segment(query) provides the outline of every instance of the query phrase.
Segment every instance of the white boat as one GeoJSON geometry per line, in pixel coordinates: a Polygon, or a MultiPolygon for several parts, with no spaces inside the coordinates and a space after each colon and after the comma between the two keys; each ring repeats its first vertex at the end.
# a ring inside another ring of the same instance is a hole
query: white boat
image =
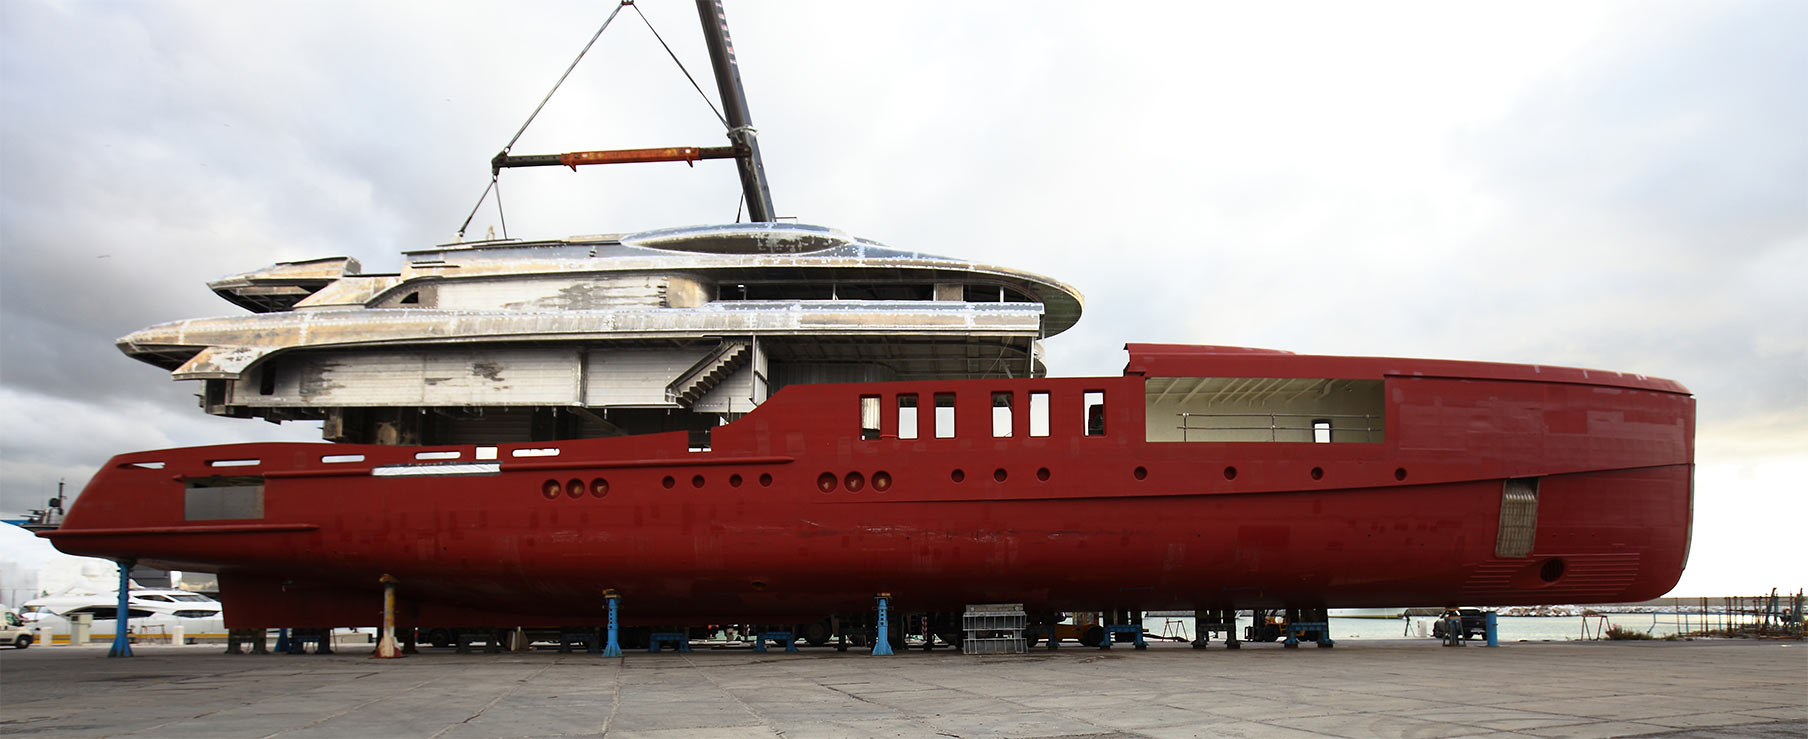
{"type": "MultiPolygon", "coordinates": [[[[227,635],[220,602],[201,594],[175,589],[133,589],[128,598],[129,629],[131,634],[145,638],[174,638],[178,631],[186,638],[223,638],[227,635]]],[[[26,624],[36,631],[49,630],[50,638],[41,640],[47,644],[68,644],[72,630],[71,624],[79,614],[92,615],[90,641],[104,641],[114,638],[117,621],[118,594],[84,591],[34,599],[22,605],[18,611],[26,624]]]]}
{"type": "Polygon", "coordinates": [[[1391,608],[1363,608],[1329,609],[1328,616],[1336,618],[1389,619],[1400,619],[1405,617],[1405,608],[1401,607],[1391,608]]]}

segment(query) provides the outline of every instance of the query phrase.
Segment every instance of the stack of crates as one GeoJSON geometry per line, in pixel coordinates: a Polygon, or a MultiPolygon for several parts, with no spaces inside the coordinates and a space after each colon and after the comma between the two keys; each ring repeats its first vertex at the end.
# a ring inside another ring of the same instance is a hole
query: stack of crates
{"type": "Polygon", "coordinates": [[[1015,604],[981,604],[968,606],[963,618],[964,639],[962,649],[967,654],[1027,654],[1027,641],[1023,638],[1028,619],[1021,603],[1015,604]]]}

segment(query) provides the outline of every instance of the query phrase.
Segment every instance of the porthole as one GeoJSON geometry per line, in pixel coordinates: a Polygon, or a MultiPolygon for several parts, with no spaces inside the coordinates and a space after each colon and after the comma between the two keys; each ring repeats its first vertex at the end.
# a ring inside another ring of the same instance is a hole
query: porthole
{"type": "Polygon", "coordinates": [[[1394,478],[1398,481],[1404,481],[1407,477],[1407,470],[1402,467],[1396,469],[1394,472],[1394,478]]]}
{"type": "Polygon", "coordinates": [[[668,475],[662,478],[662,486],[666,489],[671,489],[675,487],[676,482],[673,476],[668,475]]]}
{"type": "Polygon", "coordinates": [[[586,490],[586,486],[583,481],[576,479],[571,479],[566,486],[566,492],[568,496],[575,499],[583,496],[586,490]]]}
{"type": "Polygon", "coordinates": [[[964,481],[964,471],[958,468],[951,471],[950,477],[953,482],[960,483],[964,481]]]}
{"type": "Polygon", "coordinates": [[[844,485],[849,492],[857,492],[865,487],[865,479],[863,475],[857,472],[849,472],[844,479],[844,485]]]}
{"type": "Polygon", "coordinates": [[[878,471],[873,474],[872,479],[872,485],[875,491],[880,492],[884,492],[890,488],[892,484],[892,479],[889,473],[885,471],[878,471]]]}
{"type": "Polygon", "coordinates": [[[700,475],[694,475],[691,481],[693,488],[702,488],[705,484],[705,476],[698,474],[700,475]]]}
{"type": "Polygon", "coordinates": [[[1051,472],[1048,468],[1044,467],[1043,468],[1039,468],[1036,474],[1038,480],[1045,482],[1049,480],[1051,476],[1051,472]]]}
{"type": "Polygon", "coordinates": [[[1313,467],[1310,471],[1310,475],[1313,480],[1322,480],[1324,473],[1322,467],[1313,467]]]}
{"type": "Polygon", "coordinates": [[[1234,466],[1226,466],[1223,471],[1223,477],[1227,480],[1233,480],[1237,477],[1238,471],[1234,466]]]}
{"type": "Polygon", "coordinates": [[[825,472],[818,476],[817,485],[820,492],[827,493],[833,492],[838,487],[838,481],[836,476],[830,472],[825,472]]]}
{"type": "Polygon", "coordinates": [[[547,480],[543,483],[542,492],[543,496],[550,500],[555,499],[560,495],[563,490],[563,486],[558,480],[547,480]]]}
{"type": "Polygon", "coordinates": [[[773,478],[771,474],[767,473],[762,473],[758,479],[759,483],[762,487],[770,487],[773,483],[773,478]]]}
{"type": "Polygon", "coordinates": [[[729,483],[731,487],[738,488],[743,484],[743,480],[742,476],[738,474],[732,474],[729,478],[729,483]]]}
{"type": "Polygon", "coordinates": [[[590,489],[591,495],[597,498],[605,497],[609,491],[609,484],[607,480],[602,478],[596,478],[591,481],[590,489]]]}
{"type": "Polygon", "coordinates": [[[1003,468],[997,468],[994,473],[994,480],[1001,483],[1006,481],[1008,477],[1007,471],[1003,468]]]}
{"type": "Polygon", "coordinates": [[[1544,562],[1539,571],[1540,578],[1546,583],[1554,583],[1564,575],[1567,566],[1562,558],[1553,558],[1544,562]]]}
{"type": "Polygon", "coordinates": [[[1138,465],[1133,471],[1133,475],[1135,479],[1140,480],[1146,479],[1148,472],[1146,468],[1138,465]]]}

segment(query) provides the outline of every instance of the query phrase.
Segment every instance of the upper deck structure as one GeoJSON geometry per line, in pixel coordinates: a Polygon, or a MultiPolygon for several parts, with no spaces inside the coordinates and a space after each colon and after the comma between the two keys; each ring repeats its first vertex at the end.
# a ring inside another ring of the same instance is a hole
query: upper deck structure
{"type": "Polygon", "coordinates": [[[1073,326],[1081,314],[1082,296],[1068,285],[1023,271],[890,248],[823,227],[783,223],[752,223],[540,241],[509,240],[451,244],[407,253],[399,274],[363,274],[355,259],[335,258],[278,264],[209,283],[218,294],[254,314],[167,322],[119,339],[125,354],[170,370],[174,379],[204,381],[203,406],[211,414],[272,420],[323,420],[327,440],[387,444],[544,441],[678,430],[700,432],[749,411],[786,384],[1044,376],[1039,341],[1073,326]]]}

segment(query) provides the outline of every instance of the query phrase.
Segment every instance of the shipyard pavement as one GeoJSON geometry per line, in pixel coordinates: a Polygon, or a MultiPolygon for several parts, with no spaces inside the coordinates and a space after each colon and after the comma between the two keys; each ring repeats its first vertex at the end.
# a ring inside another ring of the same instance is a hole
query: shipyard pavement
{"type": "Polygon", "coordinates": [[[222,655],[217,647],[141,646],[133,659],[107,659],[100,647],[49,647],[0,651],[0,736],[178,737],[701,737],[1445,737],[1468,736],[1597,737],[1656,735],[1763,737],[1801,736],[1808,727],[1808,646],[1801,642],[1537,643],[1441,648],[1430,641],[1344,641],[1333,649],[1284,650],[1273,644],[1253,644],[1235,652],[1158,643],[1146,651],[1070,647],[1021,655],[973,657],[942,651],[882,657],[806,649],[801,655],[701,648],[690,654],[630,652],[624,660],[551,652],[458,655],[439,649],[398,660],[377,660],[349,651],[334,655],[222,655]]]}

